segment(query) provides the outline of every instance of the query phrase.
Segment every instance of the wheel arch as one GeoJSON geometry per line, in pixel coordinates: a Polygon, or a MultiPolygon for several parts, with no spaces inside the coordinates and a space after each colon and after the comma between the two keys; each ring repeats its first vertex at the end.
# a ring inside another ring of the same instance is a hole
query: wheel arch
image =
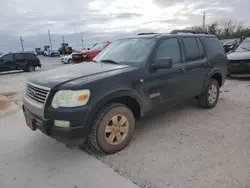
{"type": "Polygon", "coordinates": [[[105,94],[104,96],[102,95],[92,107],[87,116],[86,122],[85,122],[89,129],[89,131],[92,127],[91,126],[94,119],[97,113],[106,105],[110,103],[120,103],[126,105],[133,113],[135,117],[136,118],[140,118],[138,117],[144,116],[143,103],[141,96],[135,91],[133,90],[122,89],[124,90],[119,90],[110,92],[105,94]]]}
{"type": "Polygon", "coordinates": [[[217,80],[218,83],[220,87],[222,87],[224,83],[225,78],[223,73],[219,70],[221,69],[213,69],[206,77],[203,83],[202,93],[203,91],[204,93],[205,88],[206,88],[208,83],[210,79],[214,79],[217,80]]]}

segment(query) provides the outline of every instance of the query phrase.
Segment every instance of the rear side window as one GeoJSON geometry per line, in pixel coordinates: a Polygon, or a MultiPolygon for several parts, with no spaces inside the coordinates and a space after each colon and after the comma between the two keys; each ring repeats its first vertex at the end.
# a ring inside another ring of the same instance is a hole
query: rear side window
{"type": "Polygon", "coordinates": [[[26,56],[27,59],[36,59],[36,55],[32,53],[27,53],[26,56]]]}
{"type": "Polygon", "coordinates": [[[193,37],[185,37],[184,36],[183,41],[185,48],[185,59],[188,63],[188,61],[192,61],[199,60],[200,58],[200,54],[199,50],[198,45],[195,38],[193,37]]]}
{"type": "Polygon", "coordinates": [[[18,53],[16,54],[15,55],[15,59],[19,60],[17,59],[23,59],[23,55],[19,53],[18,53]]]}
{"type": "Polygon", "coordinates": [[[200,39],[198,38],[196,38],[197,43],[198,45],[199,51],[200,59],[204,59],[206,55],[205,54],[205,50],[203,45],[200,39]]]}
{"type": "Polygon", "coordinates": [[[208,48],[209,54],[212,56],[225,55],[225,53],[224,49],[221,44],[219,40],[215,37],[206,37],[205,39],[206,45],[208,48]]]}

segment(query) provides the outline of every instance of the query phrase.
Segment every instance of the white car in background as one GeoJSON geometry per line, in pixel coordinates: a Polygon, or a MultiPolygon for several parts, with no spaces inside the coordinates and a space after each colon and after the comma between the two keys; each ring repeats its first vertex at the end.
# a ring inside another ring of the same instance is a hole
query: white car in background
{"type": "Polygon", "coordinates": [[[61,62],[65,64],[72,64],[72,55],[74,53],[70,53],[72,54],[68,55],[61,57],[61,62]]]}

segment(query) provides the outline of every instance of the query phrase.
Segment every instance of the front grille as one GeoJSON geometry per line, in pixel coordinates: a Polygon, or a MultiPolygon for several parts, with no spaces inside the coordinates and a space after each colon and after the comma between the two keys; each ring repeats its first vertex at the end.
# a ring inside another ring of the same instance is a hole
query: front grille
{"type": "Polygon", "coordinates": [[[41,88],[40,87],[29,84],[27,84],[27,88],[26,93],[29,98],[39,103],[44,104],[46,99],[49,92],[49,89],[41,88]]]}
{"type": "Polygon", "coordinates": [[[240,67],[246,67],[250,66],[250,60],[230,60],[229,63],[229,68],[240,67]]]}

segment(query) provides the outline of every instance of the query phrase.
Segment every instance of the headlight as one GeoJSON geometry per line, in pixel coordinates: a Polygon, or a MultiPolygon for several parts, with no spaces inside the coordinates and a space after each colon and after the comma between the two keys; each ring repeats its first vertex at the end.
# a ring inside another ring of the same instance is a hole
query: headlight
{"type": "Polygon", "coordinates": [[[89,99],[90,95],[90,91],[86,89],[84,90],[79,90],[75,91],[69,90],[63,90],[56,92],[56,93],[52,101],[52,102],[51,106],[54,108],[65,107],[76,107],[86,105],[89,99]]]}

